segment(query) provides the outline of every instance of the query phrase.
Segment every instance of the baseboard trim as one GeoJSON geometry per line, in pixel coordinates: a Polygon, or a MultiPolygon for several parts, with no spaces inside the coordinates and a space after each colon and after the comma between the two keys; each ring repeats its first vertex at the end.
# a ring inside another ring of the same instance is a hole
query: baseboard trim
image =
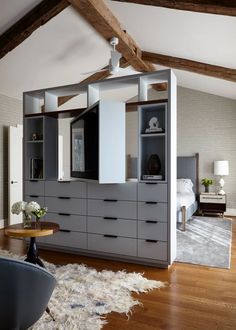
{"type": "Polygon", "coordinates": [[[227,208],[225,214],[225,215],[230,216],[236,216],[236,209],[233,209],[227,208]]]}

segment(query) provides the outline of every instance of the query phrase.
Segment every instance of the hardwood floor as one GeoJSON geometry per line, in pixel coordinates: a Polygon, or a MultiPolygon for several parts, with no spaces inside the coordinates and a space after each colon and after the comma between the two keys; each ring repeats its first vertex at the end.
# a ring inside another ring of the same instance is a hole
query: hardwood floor
{"type": "MultiPolygon", "coordinates": [[[[117,313],[112,313],[107,316],[108,324],[104,326],[103,330],[157,330],[159,329],[192,330],[196,329],[200,330],[221,330],[236,329],[236,222],[236,216],[233,219],[233,238],[231,264],[231,270],[212,268],[186,264],[176,263],[168,269],[159,269],[151,267],[84,257],[41,250],[39,255],[44,259],[57,264],[63,264],[75,262],[81,262],[100,270],[104,268],[114,270],[125,269],[129,271],[142,272],[147,278],[159,280],[167,282],[166,288],[158,290],[153,290],[145,294],[133,295],[143,304],[134,308],[132,313],[128,319],[125,315],[121,315],[117,313]]],[[[21,240],[5,237],[2,229],[0,232],[0,247],[10,250],[15,253],[22,254],[25,252],[25,243],[21,240]]]]}

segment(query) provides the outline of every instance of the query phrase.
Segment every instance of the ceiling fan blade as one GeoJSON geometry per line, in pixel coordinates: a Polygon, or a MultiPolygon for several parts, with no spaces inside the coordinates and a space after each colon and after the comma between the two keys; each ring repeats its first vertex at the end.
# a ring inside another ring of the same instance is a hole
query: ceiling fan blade
{"type": "Polygon", "coordinates": [[[106,71],[110,69],[107,68],[105,69],[95,70],[81,73],[81,75],[93,74],[96,73],[106,71]]]}

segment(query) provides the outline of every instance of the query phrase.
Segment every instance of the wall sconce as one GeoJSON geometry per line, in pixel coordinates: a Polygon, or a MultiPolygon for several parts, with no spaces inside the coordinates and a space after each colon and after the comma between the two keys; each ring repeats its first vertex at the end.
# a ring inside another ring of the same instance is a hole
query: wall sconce
{"type": "Polygon", "coordinates": [[[223,161],[214,161],[214,175],[220,176],[219,185],[219,190],[218,194],[221,195],[225,195],[225,192],[223,191],[224,181],[223,176],[225,176],[229,175],[229,162],[225,160],[221,160],[223,161]]]}

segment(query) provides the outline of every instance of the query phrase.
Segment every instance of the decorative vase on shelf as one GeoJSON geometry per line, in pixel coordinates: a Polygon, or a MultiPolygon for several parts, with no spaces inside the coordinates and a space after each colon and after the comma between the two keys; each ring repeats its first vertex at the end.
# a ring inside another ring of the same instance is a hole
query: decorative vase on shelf
{"type": "Polygon", "coordinates": [[[206,186],[205,187],[205,193],[209,193],[209,185],[208,185],[206,186]]]}
{"type": "Polygon", "coordinates": [[[31,228],[31,215],[25,212],[23,212],[23,224],[24,228],[31,228]]]}
{"type": "Polygon", "coordinates": [[[161,162],[159,156],[157,154],[154,154],[150,155],[150,156],[148,160],[147,166],[148,174],[151,175],[159,175],[161,170],[161,162]]]}

